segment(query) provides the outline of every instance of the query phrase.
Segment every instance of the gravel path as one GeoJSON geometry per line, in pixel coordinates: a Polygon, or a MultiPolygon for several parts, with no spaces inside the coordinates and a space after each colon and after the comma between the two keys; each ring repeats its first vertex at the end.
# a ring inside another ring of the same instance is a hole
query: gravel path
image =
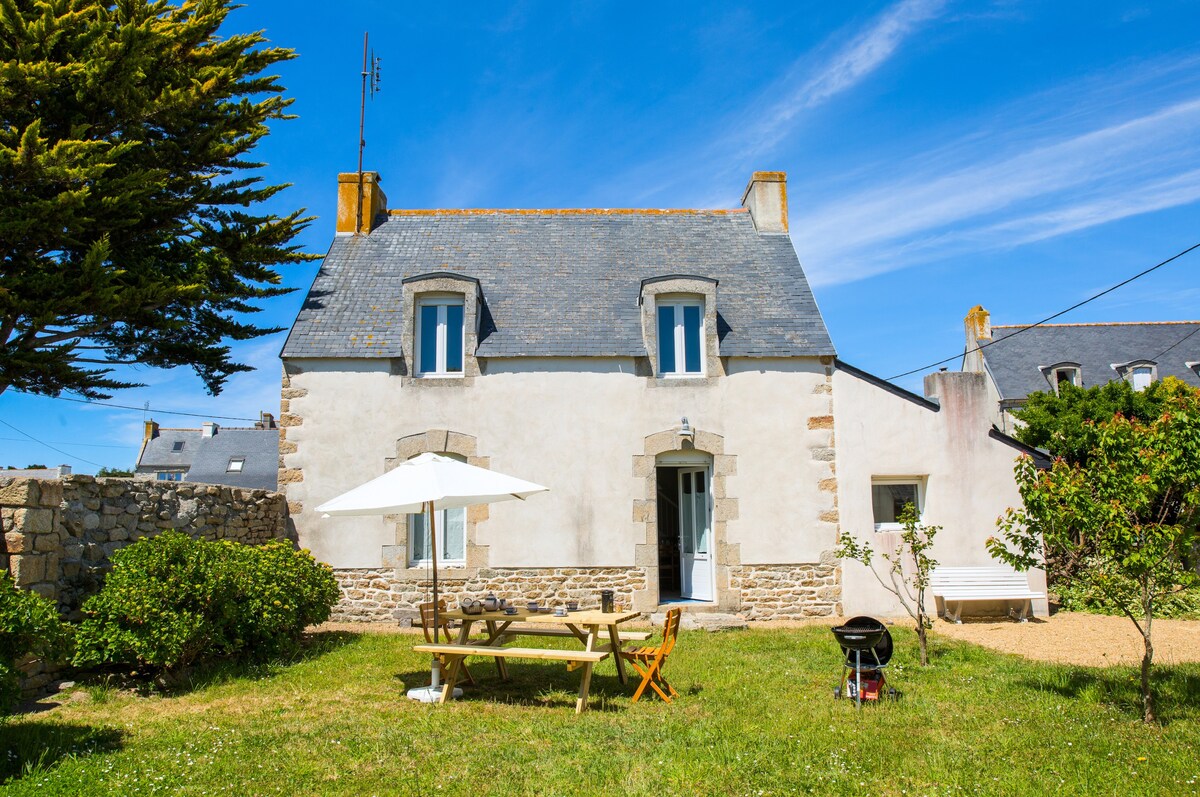
{"type": "MultiPolygon", "coordinates": [[[[1011,653],[1038,660],[1087,666],[1099,666],[1139,664],[1143,654],[1143,641],[1129,618],[1075,613],[1058,613],[1048,618],[1040,618],[1026,623],[975,621],[958,625],[941,620],[935,622],[934,633],[946,637],[967,641],[1002,652],[1011,653]]],[[[1200,621],[1182,620],[1155,620],[1152,626],[1155,662],[1163,664],[1200,661],[1200,621]]]]}

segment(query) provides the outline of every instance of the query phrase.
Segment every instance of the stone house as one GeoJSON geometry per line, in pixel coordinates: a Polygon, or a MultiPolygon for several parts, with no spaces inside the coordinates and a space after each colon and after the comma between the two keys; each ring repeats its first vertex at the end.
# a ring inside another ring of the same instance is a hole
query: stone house
{"type": "Polygon", "coordinates": [[[1200,387],[1200,322],[1190,321],[1017,325],[991,325],[989,312],[978,304],[964,318],[966,337],[962,371],[983,374],[993,406],[993,420],[1004,432],[1011,432],[1016,422],[1010,412],[1023,406],[1029,393],[1057,390],[1062,382],[1085,388],[1117,380],[1126,380],[1139,390],[1166,376],[1175,377],[1194,387],[1200,387]]]}
{"type": "Polygon", "coordinates": [[[252,428],[223,427],[212,421],[203,423],[201,428],[162,428],[152,420],[145,422],[143,438],[134,473],[134,479],[174,482],[194,482],[252,489],[277,490],[278,483],[279,431],[273,414],[264,412],[252,428]]]}
{"type": "Polygon", "coordinates": [[[788,235],[786,177],[781,172],[755,172],[734,210],[388,210],[377,173],[340,175],[337,234],[284,346],[279,478],[302,544],[335,567],[344,587],[343,617],[386,619],[408,611],[427,595],[429,540],[421,517],[325,518],[314,507],[419,453],[437,451],[549,486],[550,492],[519,502],[439,513],[439,570],[450,594],[590,599],[598,588],[615,588],[620,603],[647,612],[672,601],[762,619],[898,610],[865,569],[834,556],[839,532],[890,540],[899,506],[914,500],[928,522],[946,526],[938,551],[947,564],[990,564],[983,544],[1000,512],[1018,500],[1011,469],[1021,446],[991,429],[982,376],[941,372],[926,381],[931,399],[909,393],[840,361],[788,235]]]}

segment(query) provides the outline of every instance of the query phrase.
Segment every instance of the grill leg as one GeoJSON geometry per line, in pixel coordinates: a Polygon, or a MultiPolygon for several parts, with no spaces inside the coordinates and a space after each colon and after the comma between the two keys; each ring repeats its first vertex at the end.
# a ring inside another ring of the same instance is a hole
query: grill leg
{"type": "Polygon", "coordinates": [[[856,660],[855,676],[856,684],[856,709],[861,710],[862,695],[861,678],[861,650],[855,650],[856,660]]]}

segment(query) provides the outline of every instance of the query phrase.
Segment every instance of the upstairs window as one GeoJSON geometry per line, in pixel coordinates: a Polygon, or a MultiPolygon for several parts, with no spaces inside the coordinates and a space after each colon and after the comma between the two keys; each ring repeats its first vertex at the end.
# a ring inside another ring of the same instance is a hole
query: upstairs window
{"type": "Polygon", "coordinates": [[[1061,385],[1068,384],[1078,388],[1083,387],[1081,367],[1078,363],[1070,362],[1062,362],[1051,366],[1044,366],[1040,369],[1055,393],[1059,393],[1061,385]]]}
{"type": "Polygon", "coordinates": [[[179,452],[183,450],[185,445],[184,441],[174,441],[172,449],[173,452],[179,452]]]}
{"type": "Polygon", "coordinates": [[[416,346],[418,363],[417,374],[421,376],[440,376],[463,375],[464,327],[464,305],[462,297],[421,298],[417,303],[416,346]]]}
{"type": "Polygon", "coordinates": [[[1153,379],[1153,368],[1150,366],[1134,366],[1130,372],[1130,380],[1135,391],[1142,391],[1149,387],[1153,379]]]}
{"type": "Polygon", "coordinates": [[[657,332],[660,375],[702,375],[704,359],[704,306],[701,300],[668,300],[657,303],[657,332]]]}
{"type": "Polygon", "coordinates": [[[232,457],[229,461],[227,467],[227,473],[242,473],[245,462],[245,457],[232,457]]]}

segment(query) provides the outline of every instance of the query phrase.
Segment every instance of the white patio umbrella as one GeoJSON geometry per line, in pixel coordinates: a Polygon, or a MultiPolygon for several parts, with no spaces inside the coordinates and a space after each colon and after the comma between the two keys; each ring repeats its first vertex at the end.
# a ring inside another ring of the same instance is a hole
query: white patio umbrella
{"type": "MultiPolygon", "coordinates": [[[[437,547],[435,511],[524,498],[549,488],[432,453],[425,453],[404,462],[382,475],[318,506],[317,511],[330,516],[371,516],[423,512],[427,513],[431,547],[435,639],[440,623],[438,612],[437,547]]],[[[440,665],[435,655],[432,663],[430,687],[408,690],[409,698],[430,702],[440,697],[440,665]]]]}

